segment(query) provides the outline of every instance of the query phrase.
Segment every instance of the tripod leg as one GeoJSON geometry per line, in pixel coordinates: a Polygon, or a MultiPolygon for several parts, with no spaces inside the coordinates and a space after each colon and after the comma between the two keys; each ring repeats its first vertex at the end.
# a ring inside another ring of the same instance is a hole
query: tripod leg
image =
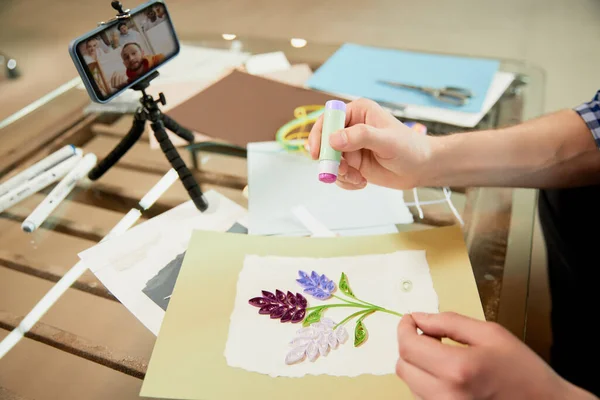
{"type": "Polygon", "coordinates": [[[197,209],[204,212],[208,207],[208,203],[194,178],[170,140],[165,130],[163,123],[161,119],[158,119],[151,124],[153,130],[156,138],[159,143],[162,150],[172,166],[176,171],[185,188],[193,201],[197,209]]]}
{"type": "Polygon", "coordinates": [[[130,130],[117,146],[94,168],[90,172],[87,177],[91,180],[97,180],[109,169],[133,146],[143,133],[146,120],[144,116],[141,112],[137,112],[130,130]]]}
{"type": "Polygon", "coordinates": [[[194,141],[194,136],[192,132],[186,128],[185,128],[180,125],[174,120],[168,116],[162,113],[161,117],[165,127],[185,140],[191,143],[195,142],[194,141]]]}

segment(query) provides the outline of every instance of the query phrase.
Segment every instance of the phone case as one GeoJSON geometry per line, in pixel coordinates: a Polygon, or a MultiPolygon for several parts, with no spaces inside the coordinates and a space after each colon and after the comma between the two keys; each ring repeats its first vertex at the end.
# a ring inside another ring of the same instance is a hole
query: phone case
{"type": "MultiPolygon", "coordinates": [[[[97,35],[103,31],[119,24],[123,20],[115,19],[107,23],[99,26],[99,27],[71,41],[69,45],[69,53],[87,91],[92,101],[103,104],[107,103],[125,91],[152,74],[153,68],[143,75],[139,77],[134,81],[116,91],[105,99],[98,97],[93,84],[88,76],[84,65],[77,54],[77,46],[92,37],[97,35]]],[[[129,11],[129,14],[133,15],[140,11],[145,9],[155,4],[159,3],[163,5],[165,9],[166,15],[171,24],[172,28],[171,32],[176,46],[176,50],[170,58],[160,64],[160,66],[164,65],[170,61],[178,55],[180,51],[180,44],[170,15],[167,6],[163,0],[151,0],[129,11]]],[[[95,74],[94,66],[92,66],[91,73],[95,74]]],[[[109,83],[104,82],[105,85],[109,83]]]]}

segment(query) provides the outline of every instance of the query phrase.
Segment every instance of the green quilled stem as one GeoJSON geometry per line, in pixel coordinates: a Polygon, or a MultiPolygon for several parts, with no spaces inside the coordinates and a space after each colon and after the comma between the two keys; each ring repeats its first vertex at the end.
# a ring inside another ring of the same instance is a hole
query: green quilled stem
{"type": "Polygon", "coordinates": [[[354,344],[356,348],[367,340],[368,334],[367,330],[362,322],[366,317],[378,311],[401,317],[403,314],[380,307],[371,303],[366,302],[356,298],[349,285],[348,278],[343,272],[340,279],[339,288],[344,295],[352,300],[333,294],[331,296],[344,303],[336,304],[328,304],[306,308],[306,312],[311,314],[306,316],[305,323],[308,322],[307,326],[320,320],[322,311],[332,308],[345,307],[359,308],[360,310],[348,316],[333,327],[334,330],[343,325],[354,318],[359,317],[356,323],[354,344]]]}
{"type": "MultiPolygon", "coordinates": [[[[354,297],[352,298],[363,304],[373,307],[379,307],[375,305],[374,304],[363,301],[354,297]]],[[[336,295],[332,295],[332,297],[333,297],[340,300],[350,304],[357,304],[343,298],[336,295]]]]}
{"type": "Polygon", "coordinates": [[[329,308],[346,307],[362,308],[363,309],[347,317],[339,323],[335,325],[334,329],[350,320],[355,317],[361,314],[366,314],[359,320],[361,321],[367,316],[377,311],[382,312],[401,317],[403,316],[403,314],[377,306],[371,306],[361,305],[354,303],[348,304],[337,304],[318,306],[307,308],[306,311],[307,312],[319,309],[324,310],[329,308]]]}
{"type": "Polygon", "coordinates": [[[364,314],[362,318],[361,316],[361,320],[369,314],[375,311],[373,310],[367,309],[369,310],[362,310],[350,315],[350,316],[347,317],[339,323],[335,325],[333,329],[335,330],[336,329],[340,326],[359,315],[364,314]]]}

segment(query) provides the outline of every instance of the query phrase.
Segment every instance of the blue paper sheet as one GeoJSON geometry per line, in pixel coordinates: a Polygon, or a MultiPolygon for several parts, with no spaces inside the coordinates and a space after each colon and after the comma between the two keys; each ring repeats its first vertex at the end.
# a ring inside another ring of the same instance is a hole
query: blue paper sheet
{"type": "Polygon", "coordinates": [[[475,58],[439,55],[379,48],[352,44],[343,44],[313,75],[306,84],[311,88],[336,94],[364,97],[379,101],[443,108],[472,113],[480,111],[492,80],[499,67],[499,61],[475,58]],[[433,87],[454,86],[468,88],[474,95],[467,104],[460,106],[443,103],[428,95],[415,90],[394,88],[377,83],[378,80],[396,81],[408,84],[433,87]]]}

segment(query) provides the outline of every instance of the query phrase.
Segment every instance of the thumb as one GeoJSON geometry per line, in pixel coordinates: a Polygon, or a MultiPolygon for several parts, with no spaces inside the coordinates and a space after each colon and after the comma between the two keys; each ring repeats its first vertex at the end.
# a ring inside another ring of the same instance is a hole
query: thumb
{"type": "Polygon", "coordinates": [[[460,343],[471,345],[484,344],[485,340],[489,340],[489,333],[490,323],[478,320],[452,312],[445,312],[437,314],[431,314],[416,312],[411,314],[418,328],[422,330],[425,335],[441,338],[448,338],[460,343]]]}
{"type": "Polygon", "coordinates": [[[335,151],[349,152],[364,149],[371,150],[379,156],[383,158],[393,158],[397,156],[396,152],[397,142],[399,135],[395,135],[389,130],[381,130],[365,124],[356,124],[356,125],[340,130],[331,134],[329,138],[329,143],[335,151]]]}

